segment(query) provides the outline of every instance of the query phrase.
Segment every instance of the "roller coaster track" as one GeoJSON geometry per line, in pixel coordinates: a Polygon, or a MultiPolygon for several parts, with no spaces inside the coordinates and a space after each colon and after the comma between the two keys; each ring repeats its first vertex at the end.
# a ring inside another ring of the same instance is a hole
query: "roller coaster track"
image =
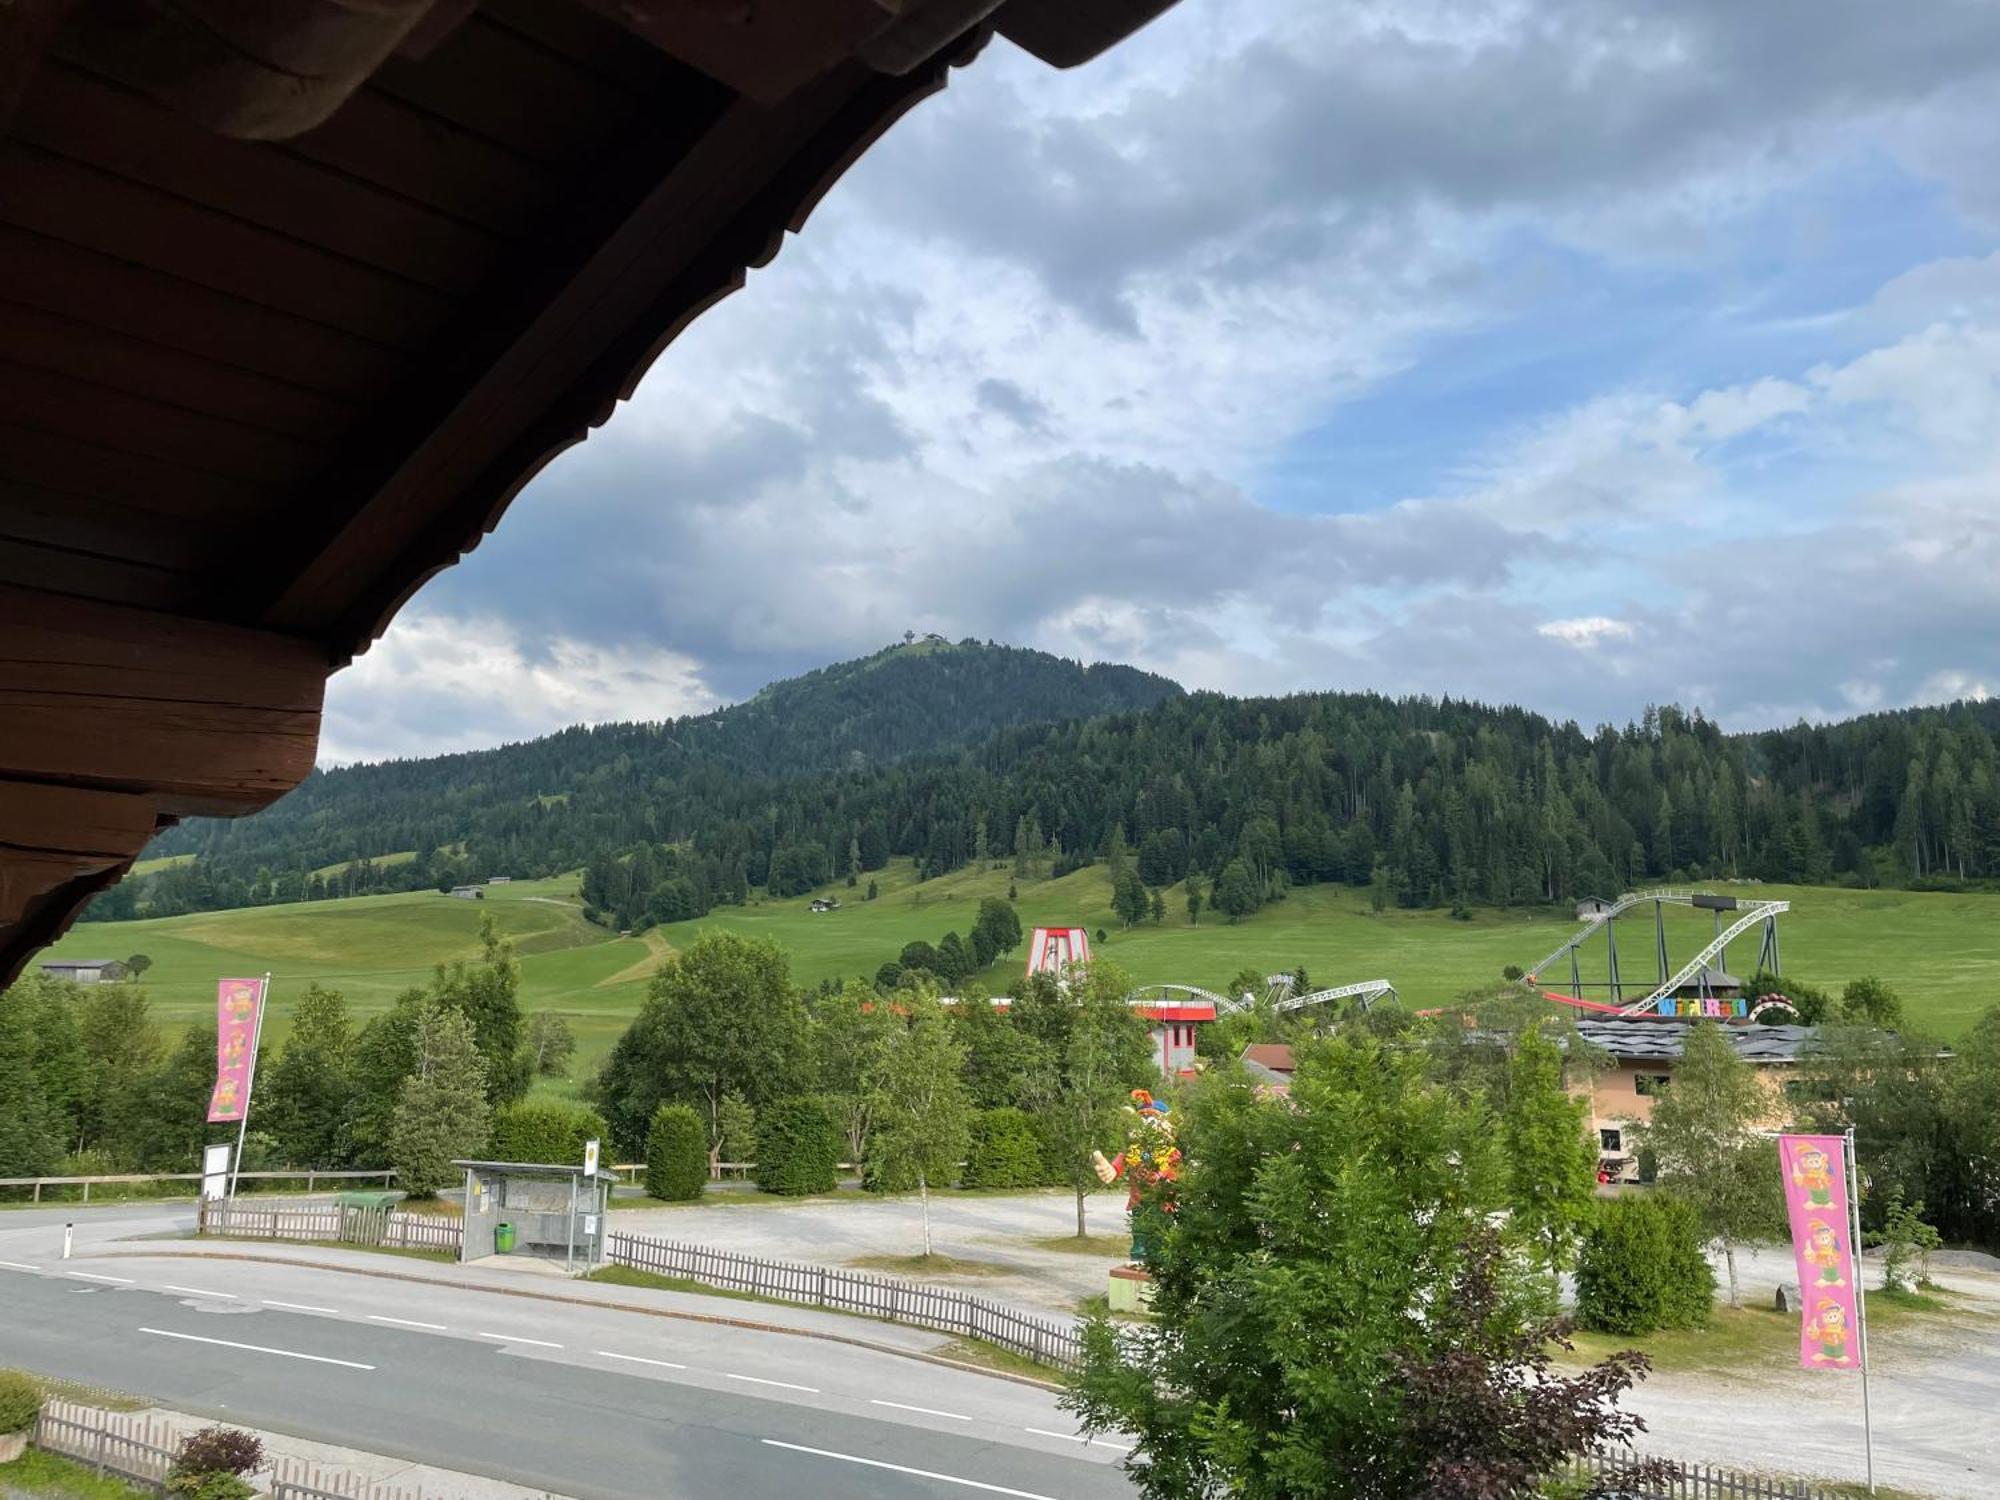
{"type": "MultiPolygon", "coordinates": [[[[1272,976],[1266,998],[1274,1010],[1285,1012],[1334,1001],[1354,998],[1364,1010],[1383,998],[1395,999],[1398,991],[1384,978],[1322,989],[1298,996],[1290,995],[1289,976],[1272,976]]],[[[1186,1003],[1212,1004],[1220,1016],[1254,1009],[1257,1000],[1249,993],[1233,999],[1197,986],[1181,984],[1162,983],[1140,987],[1127,998],[1132,1005],[1186,1003]]]]}
{"type": "MultiPolygon", "coordinates": [[[[1609,1006],[1585,1001],[1586,1008],[1631,1016],[1655,1011],[1659,1002],[1697,977],[1731,942],[1756,925],[1769,923],[1791,908],[1786,900],[1732,900],[1741,914],[1672,974],[1635,1003],[1609,1006]]],[[[1544,987],[1540,976],[1567,957],[1608,924],[1636,906],[1652,903],[1695,906],[1697,892],[1664,888],[1624,894],[1603,911],[1595,914],[1568,940],[1524,976],[1524,983],[1566,1003],[1576,1003],[1572,997],[1562,996],[1544,987]]]]}
{"type": "Polygon", "coordinates": [[[1280,1012],[1288,1012],[1323,1003],[1349,999],[1354,999],[1360,1009],[1365,1011],[1378,1001],[1385,998],[1392,1000],[1397,998],[1396,988],[1387,979],[1375,979],[1346,985],[1317,990],[1304,995],[1291,997],[1278,1001],[1274,1009],[1280,1012]]]}

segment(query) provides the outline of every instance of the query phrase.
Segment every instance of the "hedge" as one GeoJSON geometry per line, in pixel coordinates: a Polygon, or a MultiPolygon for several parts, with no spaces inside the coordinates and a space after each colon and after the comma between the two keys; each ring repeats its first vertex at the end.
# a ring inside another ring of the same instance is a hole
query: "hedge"
{"type": "Polygon", "coordinates": [[[651,1197],[669,1201],[686,1201],[701,1198],[708,1175],[706,1132],[697,1111],[685,1104],[662,1104],[652,1117],[647,1138],[645,1186],[651,1197]]]}
{"type": "Polygon", "coordinates": [[[756,1178],[761,1190],[786,1195],[801,1195],[831,1191],[836,1185],[844,1139],[821,1101],[807,1097],[783,1098],[758,1111],[756,1178]]]}
{"type": "Polygon", "coordinates": [[[1622,1336],[1640,1335],[1659,1329],[1704,1327],[1711,1318],[1716,1278],[1704,1254],[1697,1218],[1689,1205],[1665,1193],[1651,1191],[1600,1201],[1593,1226],[1584,1239],[1576,1275],[1576,1314],[1580,1326],[1622,1336]]]}
{"type": "Polygon", "coordinates": [[[0,1435],[10,1435],[32,1429],[43,1403],[43,1393],[38,1383],[26,1375],[15,1371],[0,1371],[0,1435]]]}
{"type": "Polygon", "coordinates": [[[608,1125],[599,1113],[582,1104],[546,1099],[531,1099],[508,1105],[495,1112],[489,1149],[494,1160],[542,1164],[582,1165],[585,1142],[593,1138],[605,1143],[609,1138],[608,1125]]]}
{"type": "Polygon", "coordinates": [[[1044,1185],[1049,1180],[1041,1142],[1028,1115],[1016,1108],[1000,1107],[974,1113],[962,1186],[969,1188],[1024,1188],[1044,1185]]]}

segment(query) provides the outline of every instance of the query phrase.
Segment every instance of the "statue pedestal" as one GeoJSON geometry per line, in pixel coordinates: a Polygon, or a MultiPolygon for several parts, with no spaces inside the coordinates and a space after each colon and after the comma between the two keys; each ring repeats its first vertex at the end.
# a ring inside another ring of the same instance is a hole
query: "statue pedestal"
{"type": "Polygon", "coordinates": [[[1154,1289],[1151,1274],[1139,1266],[1122,1265],[1110,1269],[1107,1296],[1109,1310],[1114,1313],[1135,1314],[1150,1314],[1154,1289]]]}

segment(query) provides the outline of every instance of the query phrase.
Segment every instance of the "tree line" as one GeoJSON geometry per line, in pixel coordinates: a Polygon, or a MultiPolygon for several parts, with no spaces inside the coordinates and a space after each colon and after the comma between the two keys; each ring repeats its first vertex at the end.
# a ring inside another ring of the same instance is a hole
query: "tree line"
{"type": "Polygon", "coordinates": [[[1635,724],[1589,732],[1519,710],[1458,701],[1335,693],[1252,700],[1197,694],[1165,698],[1140,712],[999,728],[976,746],[787,775],[766,760],[692,763],[658,727],[609,726],[468,757],[364,768],[336,796],[330,772],[302,803],[202,833],[202,857],[100,898],[99,917],[443,884],[483,874],[537,875],[583,868],[592,913],[620,930],[695,917],[759,891],[785,899],[910,858],[925,878],[980,863],[1012,861],[1017,879],[1045,878],[1129,852],[1134,891],[1121,892],[1121,919],[1161,918],[1166,889],[1187,884],[1187,912],[1237,920],[1294,885],[1333,882],[1371,888],[1378,906],[1555,903],[1661,881],[1709,879],[1950,887],[2000,876],[2000,704],[1971,703],[1737,736],[1677,707],[1648,709],[1635,724]],[[309,873],[339,851],[418,850],[403,864],[359,862],[323,875],[309,873]]]}

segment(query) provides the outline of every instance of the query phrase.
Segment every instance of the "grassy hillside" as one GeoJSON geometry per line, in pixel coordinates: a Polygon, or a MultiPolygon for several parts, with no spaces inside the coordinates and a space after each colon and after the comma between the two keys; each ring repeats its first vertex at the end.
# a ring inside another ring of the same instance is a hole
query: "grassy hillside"
{"type": "MultiPolygon", "coordinates": [[[[838,913],[813,915],[805,898],[722,909],[708,917],[622,940],[582,920],[574,877],[496,887],[479,904],[423,892],[82,926],[55,948],[54,957],[120,957],[143,951],[155,961],[145,981],[160,1019],[179,1024],[207,1015],[217,976],[273,972],[275,1006],[269,1035],[281,1039],[291,1000],[311,980],[343,991],[362,1014],[385,1007],[399,990],[424,980],[436,963],[477,955],[480,919],[490,912],[517,944],[527,1007],[559,1009],[575,1017],[585,1066],[600,1058],[638,1007],[649,975],[671,948],[712,927],[770,938],[788,949],[799,981],[871,973],[908,941],[968,931],[981,896],[1006,894],[1007,871],[963,872],[923,884],[903,862],[877,875],[879,898],[865,903],[865,888],[831,887],[846,904],[838,913]]],[[[1168,922],[1121,932],[1111,914],[1105,872],[1093,867],[1060,879],[1022,882],[1017,903],[1024,926],[1079,924],[1110,935],[1101,951],[1141,980],[1221,985],[1245,966],[1267,971],[1305,966],[1316,985],[1386,976],[1411,1006],[1428,1006],[1498,978],[1504,965],[1536,963],[1574,928],[1566,913],[1481,911],[1464,923],[1435,911],[1370,911],[1365,893],[1338,887],[1307,887],[1234,927],[1208,916],[1189,927],[1181,889],[1168,893],[1168,922]]],[[[1787,971],[1832,989],[1860,973],[1878,973],[1899,988],[1914,1018],[1945,1036],[1958,1035],[1999,994],[2000,900],[1990,896],[1763,886],[1755,892],[1794,901],[1780,929],[1787,971]]],[[[1669,951],[1684,958],[1704,942],[1710,917],[1670,908],[1669,951]]],[[[1628,924],[1620,950],[1627,979],[1643,979],[1651,959],[1650,919],[1628,924]]],[[[1022,960],[1018,951],[985,976],[989,990],[1011,988],[1022,960]]],[[[1754,935],[1730,950],[1730,968],[1747,974],[1757,958],[1754,935]]],[[[1584,978],[1602,979],[1601,939],[1584,978]]]]}

